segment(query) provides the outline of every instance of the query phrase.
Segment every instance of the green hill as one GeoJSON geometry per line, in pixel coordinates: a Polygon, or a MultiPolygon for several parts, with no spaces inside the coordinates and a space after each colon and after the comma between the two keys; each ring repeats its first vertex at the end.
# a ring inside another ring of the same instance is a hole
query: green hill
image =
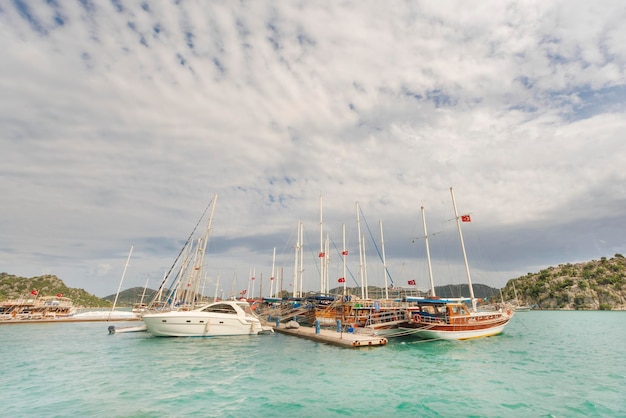
{"type": "Polygon", "coordinates": [[[71,288],[67,287],[59,278],[53,275],[46,275],[29,278],[25,278],[12,275],[5,273],[0,273],[0,301],[11,299],[17,299],[21,297],[29,297],[32,291],[36,289],[39,296],[54,296],[60,294],[71,299],[76,307],[111,307],[112,303],[89,293],[83,289],[71,288]]]}
{"type": "Polygon", "coordinates": [[[516,290],[521,304],[526,304],[541,309],[602,310],[626,310],[626,260],[621,254],[617,254],[612,258],[603,257],[599,260],[595,260],[574,264],[562,264],[557,267],[550,267],[537,273],[529,273],[525,276],[510,280],[503,290],[504,300],[514,300],[516,290]]]}

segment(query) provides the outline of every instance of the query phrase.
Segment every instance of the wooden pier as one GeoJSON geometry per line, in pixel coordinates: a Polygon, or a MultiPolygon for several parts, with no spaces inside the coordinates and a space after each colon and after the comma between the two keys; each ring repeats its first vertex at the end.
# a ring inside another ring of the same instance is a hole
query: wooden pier
{"type": "Polygon", "coordinates": [[[280,327],[274,327],[274,331],[284,334],[312,340],[315,341],[334,345],[346,348],[353,348],[366,347],[383,346],[387,344],[387,339],[382,337],[357,334],[345,332],[340,333],[335,330],[321,329],[319,333],[316,333],[316,328],[312,327],[286,328],[282,323],[280,327]]]}

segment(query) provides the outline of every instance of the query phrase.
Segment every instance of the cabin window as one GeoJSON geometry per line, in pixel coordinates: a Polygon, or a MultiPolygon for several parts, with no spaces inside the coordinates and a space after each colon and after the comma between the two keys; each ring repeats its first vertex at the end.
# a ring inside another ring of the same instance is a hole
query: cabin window
{"type": "Polygon", "coordinates": [[[215,305],[212,305],[207,307],[202,311],[207,312],[220,313],[235,314],[236,310],[231,305],[225,304],[219,304],[215,305]]]}

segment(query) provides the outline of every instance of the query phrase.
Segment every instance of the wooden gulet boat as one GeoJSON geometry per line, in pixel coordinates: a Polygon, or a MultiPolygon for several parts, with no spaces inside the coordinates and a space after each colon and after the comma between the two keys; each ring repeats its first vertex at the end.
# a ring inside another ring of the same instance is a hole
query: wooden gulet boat
{"type": "MultiPolygon", "coordinates": [[[[455,216],[464,259],[470,295],[470,299],[440,299],[436,297],[431,271],[431,298],[415,299],[415,306],[408,308],[407,313],[408,320],[397,328],[402,331],[396,335],[411,335],[425,339],[436,339],[459,340],[497,335],[502,332],[514,314],[514,310],[504,305],[495,311],[478,311],[476,307],[476,301],[473,290],[470,272],[461,229],[461,219],[465,222],[471,221],[469,214],[459,217],[452,188],[450,188],[455,216]],[[471,302],[471,309],[466,305],[465,301],[471,302]]],[[[426,243],[428,238],[424,219],[424,230],[426,243]]],[[[426,245],[428,262],[430,267],[430,257],[427,244],[426,245]]],[[[422,215],[424,218],[424,208],[422,207],[422,215]]]]}

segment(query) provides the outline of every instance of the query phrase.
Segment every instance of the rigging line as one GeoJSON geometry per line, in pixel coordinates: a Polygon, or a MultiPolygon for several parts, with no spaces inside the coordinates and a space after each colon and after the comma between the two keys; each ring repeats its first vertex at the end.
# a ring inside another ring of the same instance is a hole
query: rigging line
{"type": "MultiPolygon", "coordinates": [[[[359,205],[359,210],[364,221],[367,229],[370,235],[370,237],[373,243],[381,262],[383,261],[381,252],[378,247],[366,219],[361,207],[359,205]]],[[[385,271],[390,280],[391,284],[391,286],[394,286],[394,282],[389,271],[387,267],[385,265],[385,271]]]]}
{"type": "MultiPolygon", "coordinates": [[[[159,291],[165,284],[178,261],[183,252],[188,245],[194,235],[196,230],[198,226],[201,222],[207,212],[209,208],[214,202],[215,198],[212,198],[204,210],[200,218],[194,227],[191,233],[187,239],[173,263],[165,276],[158,289],[157,294],[158,296],[159,291]]],[[[151,305],[152,304],[155,300],[151,301],[151,305]]],[[[156,299],[156,294],[155,297],[156,299]]]]}

